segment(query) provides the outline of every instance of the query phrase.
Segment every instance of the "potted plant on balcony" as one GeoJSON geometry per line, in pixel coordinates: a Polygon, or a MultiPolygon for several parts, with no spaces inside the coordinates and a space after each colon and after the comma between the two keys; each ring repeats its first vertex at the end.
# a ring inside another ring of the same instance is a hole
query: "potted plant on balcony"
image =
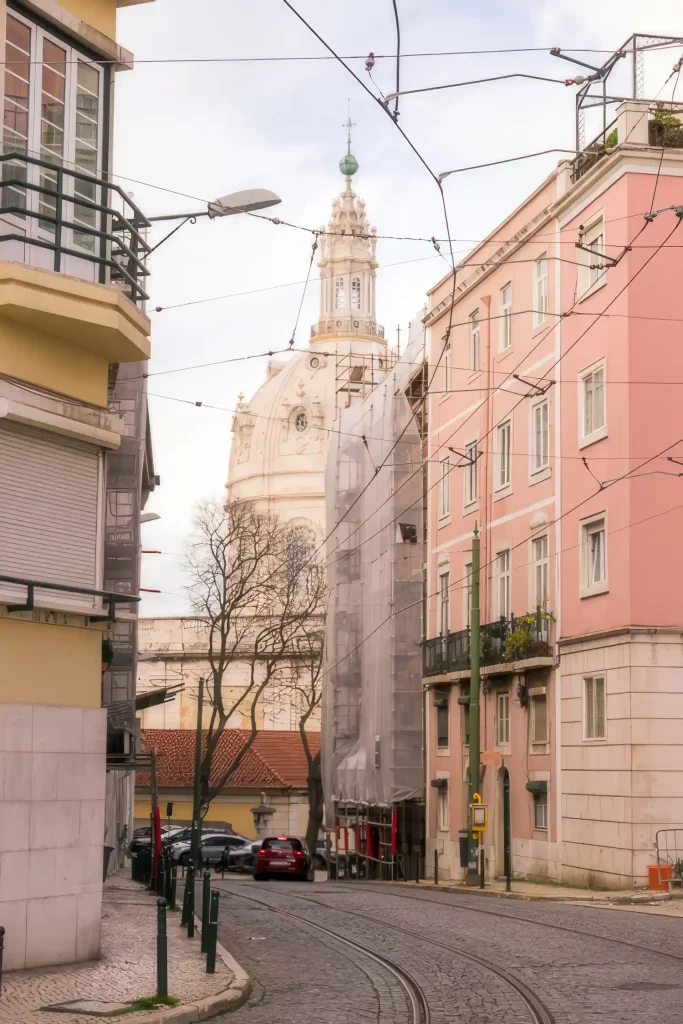
{"type": "Polygon", "coordinates": [[[514,619],[513,627],[505,639],[504,652],[504,661],[509,662],[523,660],[531,656],[540,657],[549,657],[553,653],[550,644],[542,638],[541,622],[554,622],[556,618],[550,613],[544,612],[539,609],[535,615],[529,614],[514,619]]]}
{"type": "Polygon", "coordinates": [[[650,144],[670,148],[683,148],[683,123],[665,108],[663,104],[658,103],[652,112],[653,116],[648,124],[650,144]]]}

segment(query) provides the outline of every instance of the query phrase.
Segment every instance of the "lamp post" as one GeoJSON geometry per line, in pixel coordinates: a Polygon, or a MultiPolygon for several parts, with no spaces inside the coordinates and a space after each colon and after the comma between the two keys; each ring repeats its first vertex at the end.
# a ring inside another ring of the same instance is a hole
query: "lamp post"
{"type": "Polygon", "coordinates": [[[181,221],[147,253],[146,259],[167,240],[188,222],[195,223],[198,217],[206,217],[213,219],[245,213],[251,213],[277,205],[281,202],[280,197],[267,189],[247,189],[220,197],[212,202],[207,203],[206,209],[184,213],[159,215],[148,218],[150,223],[177,220],[181,221]]]}

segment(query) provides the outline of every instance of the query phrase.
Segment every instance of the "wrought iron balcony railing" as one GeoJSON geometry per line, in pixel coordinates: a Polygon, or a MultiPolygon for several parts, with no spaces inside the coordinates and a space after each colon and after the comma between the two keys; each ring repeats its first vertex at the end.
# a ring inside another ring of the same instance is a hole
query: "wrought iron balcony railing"
{"type": "Polygon", "coordinates": [[[103,178],[16,152],[0,155],[0,258],[28,264],[119,287],[137,306],[149,298],[144,285],[149,272],[144,262],[151,249],[144,234],[151,224],[123,189],[103,178]]]}
{"type": "MultiPolygon", "coordinates": [[[[480,665],[487,666],[539,657],[549,657],[553,654],[550,642],[550,627],[553,617],[538,612],[534,615],[501,620],[481,626],[481,642],[480,665]]],[[[470,628],[423,641],[423,675],[428,676],[450,672],[467,671],[471,666],[470,656],[471,646],[470,628]]]]}

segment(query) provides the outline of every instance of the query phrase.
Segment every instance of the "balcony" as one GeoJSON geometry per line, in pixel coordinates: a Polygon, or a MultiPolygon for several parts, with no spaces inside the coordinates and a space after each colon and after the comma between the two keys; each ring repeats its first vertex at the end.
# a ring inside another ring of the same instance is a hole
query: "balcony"
{"type": "Polygon", "coordinates": [[[101,178],[17,152],[0,155],[0,259],[67,274],[95,283],[114,285],[140,309],[148,298],[144,285],[149,272],[145,262],[151,249],[144,234],[150,223],[122,188],[101,178]]]}
{"type": "MultiPolygon", "coordinates": [[[[480,664],[483,669],[516,670],[519,664],[542,658],[542,664],[551,664],[553,659],[550,632],[552,616],[538,612],[536,614],[501,620],[481,626],[481,649],[480,664]]],[[[471,649],[470,628],[423,641],[423,675],[427,677],[459,672],[466,678],[471,668],[470,653],[471,649]]]]}
{"type": "Polygon", "coordinates": [[[327,318],[319,321],[311,326],[311,337],[314,338],[323,335],[352,334],[377,337],[384,340],[384,327],[371,320],[344,315],[344,316],[327,318]]]}

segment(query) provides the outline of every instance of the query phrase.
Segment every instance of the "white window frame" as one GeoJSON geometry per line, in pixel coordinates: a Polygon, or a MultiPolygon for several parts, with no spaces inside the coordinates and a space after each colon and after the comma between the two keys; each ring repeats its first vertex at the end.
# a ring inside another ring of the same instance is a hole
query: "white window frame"
{"type": "Polygon", "coordinates": [[[472,509],[477,505],[478,499],[478,474],[477,467],[478,461],[477,448],[478,440],[474,440],[465,444],[465,449],[469,454],[466,458],[464,469],[463,488],[463,504],[466,509],[472,509]]]}
{"type": "Polygon", "coordinates": [[[542,474],[548,475],[550,468],[550,403],[547,398],[531,406],[530,432],[531,436],[531,454],[530,477],[537,477],[542,474]],[[542,446],[538,444],[536,424],[537,416],[542,414],[545,409],[546,429],[545,435],[546,439],[545,453],[542,446]]]}
{"type": "Polygon", "coordinates": [[[531,592],[533,596],[534,604],[528,611],[533,614],[539,606],[542,610],[547,611],[549,600],[549,553],[550,547],[549,534],[545,533],[531,539],[531,592]],[[539,601],[539,581],[545,590],[545,598],[539,601]],[[540,546],[545,542],[545,554],[540,546]]]}
{"type": "Polygon", "coordinates": [[[534,831],[548,831],[548,825],[549,812],[548,803],[548,795],[547,791],[544,793],[533,794],[534,831]],[[537,812],[541,808],[545,808],[545,814],[541,816],[545,819],[545,824],[538,824],[537,819],[537,812]],[[545,799],[541,802],[540,798],[542,795],[545,799]]]}
{"type": "Polygon", "coordinates": [[[583,249],[578,249],[579,259],[577,290],[579,299],[583,300],[607,283],[607,264],[601,261],[600,257],[605,255],[605,220],[602,210],[590,220],[580,237],[580,243],[585,246],[593,248],[594,255],[583,249]],[[596,264],[602,264],[601,269],[596,268],[596,264]]]}
{"type": "Polygon", "coordinates": [[[549,272],[548,257],[547,252],[536,258],[533,269],[534,279],[533,296],[534,300],[533,309],[533,328],[538,327],[546,321],[549,308],[549,272]]]}
{"type": "Polygon", "coordinates": [[[591,676],[584,676],[582,680],[582,710],[583,738],[584,742],[605,742],[607,737],[607,704],[606,677],[604,673],[599,673],[591,676]],[[602,733],[598,732],[597,726],[598,722],[598,707],[596,682],[600,682],[602,691],[602,733]],[[589,734],[589,715],[592,711],[593,733],[589,734]],[[589,688],[592,692],[589,698],[589,688]]]}
{"type": "Polygon", "coordinates": [[[511,619],[512,599],[512,551],[510,547],[498,550],[496,556],[496,619],[511,619]]]}
{"type": "MultiPolygon", "coordinates": [[[[79,64],[92,66],[98,73],[98,110],[96,166],[95,177],[102,178],[105,128],[109,123],[109,116],[104,104],[106,66],[87,56],[70,42],[51,32],[21,12],[8,8],[4,14],[23,24],[30,29],[30,66],[27,151],[30,156],[41,156],[41,138],[43,67],[43,40],[46,39],[65,52],[64,141],[63,168],[76,169],[76,150],[78,75],[79,64]]],[[[62,232],[62,245],[75,248],[74,257],[81,248],[86,252],[97,252],[99,241],[96,236],[89,235],[85,223],[82,230],[64,228],[62,232]],[[90,240],[94,239],[92,245],[79,241],[80,237],[90,240]]],[[[34,217],[13,217],[27,229],[28,236],[52,240],[55,233],[46,222],[34,217]]],[[[41,178],[52,173],[46,168],[27,165],[28,183],[38,184],[41,178]]],[[[36,212],[40,210],[41,194],[29,188],[26,197],[26,209],[36,212]]],[[[63,193],[72,196],[78,188],[78,179],[64,175],[63,193]]],[[[63,218],[77,223],[78,206],[68,202],[64,204],[63,218]]],[[[102,203],[101,186],[96,186],[94,202],[102,203]]],[[[36,247],[28,246],[29,253],[36,247]]],[[[98,217],[95,226],[100,229],[98,217]]]]}
{"type": "Polygon", "coordinates": [[[581,371],[578,378],[579,402],[579,419],[578,423],[579,443],[579,448],[583,448],[606,437],[608,432],[607,417],[606,360],[602,358],[581,371]],[[586,430],[587,390],[590,381],[598,372],[602,372],[602,401],[603,421],[602,425],[595,426],[591,424],[593,428],[589,431],[586,430]]]}
{"type": "Polygon", "coordinates": [[[440,831],[449,831],[450,826],[449,803],[449,791],[448,787],[439,787],[437,791],[437,829],[440,831]]]}
{"type": "Polygon", "coordinates": [[[480,334],[479,307],[469,314],[469,363],[471,372],[475,373],[480,370],[480,355],[481,357],[480,334]]]}
{"type": "Polygon", "coordinates": [[[496,727],[495,725],[496,746],[501,747],[509,747],[511,742],[510,697],[510,691],[505,691],[496,694],[496,727]]]}
{"type": "Polygon", "coordinates": [[[580,597],[585,598],[605,593],[609,590],[607,513],[604,511],[583,519],[579,523],[580,534],[579,538],[580,564],[580,597]],[[603,531],[603,550],[602,555],[604,579],[593,582],[593,546],[590,538],[600,531],[603,531]]]}
{"type": "Polygon", "coordinates": [[[361,296],[361,292],[362,284],[361,279],[358,275],[354,275],[351,279],[351,309],[358,312],[361,308],[362,303],[361,296]]]}
{"type": "Polygon", "coordinates": [[[499,298],[500,319],[499,322],[499,352],[504,352],[511,348],[512,344],[512,282],[510,281],[500,289],[499,298]]]}
{"type": "Polygon", "coordinates": [[[495,482],[494,492],[507,491],[511,488],[511,471],[512,423],[512,418],[508,419],[498,424],[496,431],[496,453],[494,461],[495,482]]]}
{"type": "Polygon", "coordinates": [[[338,276],[335,278],[334,291],[334,309],[345,309],[345,282],[343,276],[338,276]]]}
{"type": "Polygon", "coordinates": [[[438,591],[438,616],[437,627],[439,636],[447,636],[450,631],[450,573],[448,564],[439,566],[438,573],[439,584],[438,591]]]}
{"type": "Polygon", "coordinates": [[[450,514],[450,471],[451,469],[449,457],[440,461],[440,474],[437,491],[438,507],[438,516],[439,520],[446,519],[450,514]]]}

